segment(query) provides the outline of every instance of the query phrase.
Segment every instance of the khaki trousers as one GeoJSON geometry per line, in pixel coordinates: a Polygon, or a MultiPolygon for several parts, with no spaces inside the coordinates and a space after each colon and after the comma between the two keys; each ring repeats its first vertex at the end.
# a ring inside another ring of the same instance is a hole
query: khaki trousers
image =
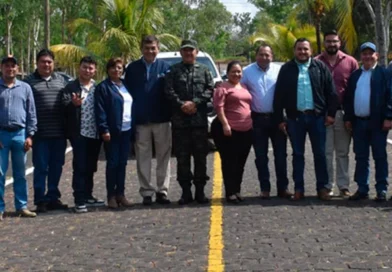
{"type": "Polygon", "coordinates": [[[166,122],[167,123],[151,123],[143,125],[137,125],[136,130],[135,151],[137,163],[137,170],[140,187],[139,191],[142,197],[148,196],[152,196],[156,193],[161,193],[167,195],[170,182],[170,160],[172,144],[172,135],[170,123],[166,122]],[[151,183],[151,175],[153,152],[153,145],[154,143],[157,166],[156,164],[156,170],[157,188],[155,188],[151,183]]]}
{"type": "Polygon", "coordinates": [[[326,148],[327,168],[328,166],[329,181],[327,187],[329,189],[333,189],[334,185],[334,177],[339,190],[345,189],[349,189],[349,175],[348,171],[349,163],[349,151],[351,140],[351,136],[345,128],[343,118],[343,112],[340,110],[338,110],[335,117],[335,121],[333,125],[327,127],[326,148]],[[336,168],[336,174],[334,174],[334,169],[333,160],[335,156],[336,168]]]}

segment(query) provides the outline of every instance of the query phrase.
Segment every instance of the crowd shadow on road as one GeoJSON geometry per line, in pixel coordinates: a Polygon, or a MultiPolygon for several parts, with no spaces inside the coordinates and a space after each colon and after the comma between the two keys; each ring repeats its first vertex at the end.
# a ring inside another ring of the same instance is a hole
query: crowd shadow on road
{"type": "MultiPolygon", "coordinates": [[[[231,209],[237,207],[239,208],[249,206],[276,207],[294,206],[299,207],[316,206],[355,208],[373,208],[378,209],[383,212],[392,212],[392,201],[388,201],[383,203],[378,203],[373,200],[351,201],[340,198],[334,198],[329,201],[324,201],[320,200],[315,196],[307,196],[304,200],[296,201],[274,197],[268,200],[264,200],[257,196],[244,197],[244,201],[236,204],[229,203],[223,198],[213,198],[209,204],[199,204],[195,202],[185,205],[179,205],[175,200],[171,204],[163,205],[155,203],[149,206],[146,206],[141,203],[134,203],[134,205],[130,207],[121,207],[117,209],[110,209],[106,206],[98,207],[90,207],[88,213],[103,212],[120,212],[136,210],[150,210],[193,209],[193,208],[200,209],[206,208],[208,209],[212,206],[223,206],[231,209]]],[[[58,216],[66,214],[75,214],[73,205],[66,210],[49,211],[46,213],[39,213],[38,217],[53,216],[58,216]]],[[[3,217],[9,217],[14,218],[20,216],[15,212],[6,211],[3,217]]]]}
{"type": "Polygon", "coordinates": [[[392,212],[392,201],[389,201],[380,203],[370,199],[369,200],[353,201],[346,199],[335,197],[328,201],[324,201],[317,198],[317,196],[307,196],[304,200],[295,201],[288,199],[283,199],[276,197],[271,197],[271,199],[264,200],[257,196],[253,196],[249,197],[244,197],[244,201],[240,203],[236,204],[226,203],[223,198],[222,202],[224,206],[245,206],[260,205],[264,207],[290,206],[333,206],[337,207],[358,208],[387,208],[392,212]]]}

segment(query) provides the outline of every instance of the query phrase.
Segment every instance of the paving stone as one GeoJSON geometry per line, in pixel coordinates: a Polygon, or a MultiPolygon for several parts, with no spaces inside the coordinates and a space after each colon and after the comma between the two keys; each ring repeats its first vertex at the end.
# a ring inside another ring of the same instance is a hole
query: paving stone
{"type": "MultiPolygon", "coordinates": [[[[176,180],[175,159],[173,159],[169,197],[174,203],[168,206],[154,205],[150,207],[143,206],[139,195],[135,161],[130,159],[127,167],[126,196],[136,204],[133,208],[111,211],[106,208],[97,208],[86,214],[76,214],[70,211],[49,212],[31,220],[8,215],[1,224],[0,249],[0,271],[151,271],[196,272],[207,271],[210,218],[210,206],[193,204],[185,207],[178,206],[175,202],[180,196],[181,192],[176,180]]],[[[223,236],[224,242],[223,257],[226,271],[392,271],[392,230],[390,226],[392,215],[392,202],[379,205],[370,200],[358,203],[335,198],[330,202],[319,201],[315,196],[315,183],[313,161],[309,143],[307,142],[305,179],[307,199],[299,203],[276,198],[275,178],[272,159],[270,165],[273,198],[269,201],[261,201],[258,196],[260,191],[252,151],[246,165],[242,190],[245,202],[239,206],[223,204],[223,236]]],[[[72,176],[71,153],[66,160],[60,185],[63,201],[72,205],[73,201],[71,183],[72,176]]],[[[96,196],[105,199],[105,161],[99,161],[94,190],[96,196]]],[[[13,205],[12,187],[7,186],[5,196],[7,211],[12,211],[13,205]]],[[[208,173],[213,178],[213,154],[208,157],[208,173]]],[[[30,200],[28,207],[32,208],[32,175],[28,176],[30,200]]],[[[211,195],[213,183],[209,182],[206,189],[207,195],[211,195]]],[[[350,177],[353,178],[354,160],[350,160],[350,177]]],[[[291,156],[288,156],[289,177],[291,177],[291,156]]],[[[392,148],[388,145],[388,156],[392,159],[392,148]]],[[[353,193],[356,187],[352,182],[350,188],[353,193]]],[[[294,186],[290,178],[290,190],[294,186]]],[[[374,197],[374,187],[370,195],[374,197]]],[[[370,171],[374,173],[373,163],[370,171]]]]}

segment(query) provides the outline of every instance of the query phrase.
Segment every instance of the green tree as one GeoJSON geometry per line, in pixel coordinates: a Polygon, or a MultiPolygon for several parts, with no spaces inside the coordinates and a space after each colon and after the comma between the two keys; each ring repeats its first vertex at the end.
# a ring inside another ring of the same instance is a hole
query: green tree
{"type": "Polygon", "coordinates": [[[126,62],[130,60],[140,57],[140,45],[142,37],[147,34],[158,34],[162,44],[166,48],[178,48],[179,44],[178,38],[170,34],[162,33],[164,23],[164,19],[161,12],[157,9],[158,0],[105,0],[98,8],[98,14],[101,23],[97,24],[92,20],[84,18],[75,19],[70,25],[71,33],[75,34],[84,35],[85,39],[81,44],[58,44],[51,47],[57,56],[57,59],[61,66],[70,67],[76,65],[82,56],[87,54],[95,56],[103,64],[110,58],[115,56],[123,58],[126,62]]]}
{"type": "Polygon", "coordinates": [[[378,47],[379,55],[380,53],[379,61],[382,65],[386,65],[388,58],[388,52],[390,41],[390,22],[392,18],[392,0],[379,0],[375,1],[363,0],[368,10],[375,28],[375,41],[378,47]]]}
{"type": "Polygon", "coordinates": [[[294,57],[294,53],[293,46],[296,40],[302,37],[307,38],[311,43],[314,53],[317,48],[316,41],[316,35],[314,27],[310,25],[305,25],[299,26],[297,21],[292,20],[285,25],[271,23],[266,26],[257,33],[250,37],[250,42],[252,45],[256,45],[262,42],[269,44],[272,48],[274,52],[274,56],[276,60],[283,61],[288,61],[294,57]]]}
{"type": "Polygon", "coordinates": [[[286,20],[296,5],[297,6],[301,1],[299,0],[273,0],[275,1],[267,0],[248,0],[253,4],[259,9],[261,14],[270,18],[275,23],[279,24],[283,24],[286,20]]]}

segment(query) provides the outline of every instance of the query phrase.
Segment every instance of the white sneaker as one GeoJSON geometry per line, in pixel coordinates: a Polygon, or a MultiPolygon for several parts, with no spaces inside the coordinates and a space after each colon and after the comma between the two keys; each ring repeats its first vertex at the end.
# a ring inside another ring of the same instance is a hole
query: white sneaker
{"type": "Polygon", "coordinates": [[[82,204],[83,205],[75,205],[75,208],[74,209],[76,213],[84,213],[88,212],[86,205],[82,204]]]}

